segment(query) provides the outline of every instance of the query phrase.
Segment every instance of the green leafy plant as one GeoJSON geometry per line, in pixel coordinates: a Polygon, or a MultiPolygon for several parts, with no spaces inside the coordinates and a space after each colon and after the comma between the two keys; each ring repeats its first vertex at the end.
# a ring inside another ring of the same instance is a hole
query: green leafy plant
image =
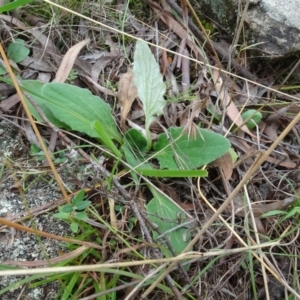
{"type": "MultiPolygon", "coordinates": [[[[20,82],[21,89],[27,92],[40,107],[51,122],[57,127],[78,131],[98,140],[111,154],[118,161],[124,161],[131,167],[130,171],[134,181],[138,184],[138,175],[161,177],[202,177],[207,175],[207,170],[198,170],[201,166],[205,165],[225,154],[231,148],[228,140],[219,134],[208,131],[199,127],[195,127],[195,134],[190,136],[181,128],[169,128],[163,133],[159,134],[157,141],[153,142],[151,137],[150,126],[156,117],[160,116],[166,103],[164,96],[166,88],[158,66],[149,48],[145,43],[138,41],[136,47],[134,55],[134,81],[138,91],[138,96],[142,102],[145,115],[145,135],[135,129],[131,129],[122,136],[118,131],[110,106],[101,99],[93,95],[89,90],[68,84],[54,82],[45,84],[32,80],[24,80],[20,82]]],[[[147,212],[153,216],[153,221],[161,232],[170,240],[175,252],[179,253],[189,241],[190,237],[186,232],[186,228],[179,228],[170,232],[171,227],[178,223],[178,214],[187,214],[182,208],[168,198],[161,195],[149,185],[153,198],[147,206],[147,212]]],[[[69,220],[73,231],[78,232],[78,219],[83,221],[88,217],[83,210],[91,203],[84,200],[84,193],[80,192],[73,200],[71,204],[65,205],[59,208],[59,212],[56,217],[69,220]]],[[[40,117],[32,105],[28,102],[31,113],[37,120],[42,121],[40,117]]],[[[10,83],[8,79],[0,78],[4,81],[10,83]]],[[[171,255],[167,251],[165,255],[171,255]]]]}
{"type": "Polygon", "coordinates": [[[16,0],[10,3],[5,4],[1,7],[0,8],[0,13],[7,12],[18,8],[33,1],[34,0],[16,0]]]}
{"type": "MultiPolygon", "coordinates": [[[[155,231],[153,231],[153,237],[163,244],[164,244],[164,239],[168,240],[174,251],[177,255],[181,253],[188,244],[191,238],[189,227],[190,224],[187,219],[181,220],[180,216],[182,212],[181,208],[173,202],[170,202],[166,197],[162,195],[154,189],[150,187],[153,197],[146,207],[146,210],[148,214],[148,218],[155,224],[156,224],[160,231],[164,235],[160,236],[161,235],[155,231]]],[[[168,257],[173,256],[167,248],[166,245],[162,250],[164,254],[168,257]]]]}
{"type": "Polygon", "coordinates": [[[136,45],[136,49],[134,55],[134,65],[133,67],[134,81],[138,91],[138,95],[143,105],[145,116],[145,125],[147,144],[148,150],[152,149],[151,148],[152,142],[150,132],[150,127],[151,123],[155,120],[155,116],[159,116],[163,113],[163,109],[166,103],[163,97],[165,93],[166,89],[162,76],[159,69],[159,65],[156,63],[155,59],[146,43],[141,41],[137,41],[136,45]]]}
{"type": "Polygon", "coordinates": [[[25,41],[21,39],[15,39],[14,42],[10,43],[8,47],[8,51],[7,52],[8,58],[12,59],[14,62],[18,63],[22,61],[29,55],[30,51],[25,45],[24,47],[25,41]]]}
{"type": "Polygon", "coordinates": [[[78,72],[76,70],[72,69],[67,79],[67,81],[71,84],[75,83],[74,82],[74,79],[75,81],[78,77],[78,72]]]}
{"type": "MultiPolygon", "coordinates": [[[[18,63],[24,60],[29,55],[30,51],[24,44],[25,44],[25,41],[21,39],[15,39],[14,41],[9,44],[7,54],[8,58],[12,60],[16,63],[18,63]]],[[[3,75],[7,73],[4,67],[0,65],[0,75],[3,75]]]]}
{"type": "Polygon", "coordinates": [[[247,125],[248,129],[252,129],[256,127],[258,123],[262,120],[262,116],[261,112],[253,109],[251,109],[242,113],[242,117],[245,122],[246,122],[246,127],[247,125]]]}
{"type": "Polygon", "coordinates": [[[278,223],[280,224],[283,221],[287,219],[296,217],[298,218],[300,214],[300,198],[298,198],[295,202],[288,207],[287,211],[281,210],[273,210],[263,214],[262,217],[264,218],[278,216],[282,216],[278,223]]]}
{"type": "Polygon", "coordinates": [[[71,204],[67,204],[59,207],[59,212],[55,214],[54,213],[54,217],[64,220],[66,220],[70,221],[70,226],[71,230],[75,233],[77,233],[79,228],[79,222],[77,221],[84,221],[88,219],[88,217],[85,211],[84,211],[91,203],[91,201],[85,200],[85,191],[81,190],[72,200],[71,204]]]}

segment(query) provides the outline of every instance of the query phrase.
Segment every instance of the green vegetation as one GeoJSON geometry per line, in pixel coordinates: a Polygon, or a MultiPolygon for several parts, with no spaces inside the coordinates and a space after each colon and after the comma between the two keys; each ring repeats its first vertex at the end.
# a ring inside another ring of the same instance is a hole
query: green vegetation
{"type": "MultiPolygon", "coordinates": [[[[43,133],[42,142],[36,142],[36,136],[26,127],[21,133],[30,137],[26,147],[31,157],[22,165],[5,156],[0,166],[0,178],[3,182],[14,177],[15,184],[12,189],[19,190],[26,204],[25,193],[40,180],[56,188],[49,166],[45,163],[46,147],[67,191],[71,195],[70,199],[52,199],[56,204],[49,208],[47,202],[44,212],[56,222],[66,223],[73,240],[61,236],[63,252],[54,258],[49,256],[43,247],[45,261],[33,261],[28,265],[17,262],[17,267],[0,265],[1,271],[11,271],[20,276],[24,266],[30,275],[2,288],[0,296],[26,283],[31,289],[57,282],[55,299],[89,299],[105,300],[142,298],[183,299],[193,300],[214,298],[239,297],[258,299],[262,289],[268,288],[268,276],[276,276],[276,267],[283,271],[278,280],[287,290],[291,299],[296,299],[298,281],[288,282],[288,277],[298,278],[297,266],[289,262],[287,274],[282,262],[286,257],[294,263],[299,257],[295,233],[299,228],[300,201],[297,197],[282,209],[276,209],[276,198],[283,199],[284,195],[300,193],[296,185],[299,166],[297,156],[288,146],[294,146],[297,139],[297,127],[285,138],[278,136],[295,118],[297,99],[278,100],[282,91],[292,88],[295,95],[300,85],[280,86],[275,92],[266,87],[223,73],[216,63],[221,60],[217,56],[214,64],[208,65],[214,52],[210,51],[205,63],[197,60],[205,51],[197,53],[197,42],[183,45],[193,63],[188,89],[184,89],[181,81],[188,71],[180,65],[181,47],[178,37],[187,42],[178,32],[180,21],[170,12],[161,9],[155,16],[156,26],[164,33],[148,30],[152,26],[148,16],[156,10],[144,1],[129,1],[117,6],[115,1],[88,2],[68,0],[56,2],[77,12],[84,12],[83,16],[76,16],[45,2],[18,0],[1,6],[0,12],[8,14],[14,9],[29,9],[46,20],[39,33],[58,47],[58,56],[70,59],[62,77],[56,77],[63,63],[47,52],[37,36],[31,37],[30,30],[16,29],[5,42],[7,55],[14,69],[19,87],[25,98],[25,105],[43,133]],[[44,55],[53,67],[52,71],[35,70],[28,80],[21,76],[32,67],[20,64],[35,51],[44,55]],[[77,46],[78,40],[84,40],[85,44],[73,55],[67,52],[77,46]],[[35,79],[46,72],[49,76],[45,82],[35,79]],[[90,16],[105,26],[85,20],[85,15],[90,16]],[[144,41],[135,41],[136,37],[155,43],[150,46],[144,41]],[[125,87],[120,83],[123,75],[127,75],[125,87]],[[148,25],[137,23],[132,14],[148,25]],[[285,186],[283,178],[294,178],[285,186]],[[199,281],[204,283],[199,296],[199,281]],[[162,45],[166,49],[156,49],[154,45],[162,45]],[[274,152],[267,153],[275,143],[274,152]],[[221,288],[216,282],[223,282],[221,288]],[[268,92],[260,93],[259,88],[268,92]]],[[[25,205],[27,214],[16,221],[28,220],[37,236],[35,208],[25,205]]],[[[0,66],[0,82],[10,86],[13,82],[4,66],[0,66]]],[[[250,47],[244,47],[238,55],[239,60],[250,47]]],[[[204,29],[217,30],[204,22],[204,29]]],[[[24,121],[18,110],[17,120],[24,121]]],[[[6,117],[15,111],[11,107],[6,117]]],[[[4,226],[9,225],[0,218],[4,226]]],[[[47,224],[42,229],[48,231],[47,224]]]]}

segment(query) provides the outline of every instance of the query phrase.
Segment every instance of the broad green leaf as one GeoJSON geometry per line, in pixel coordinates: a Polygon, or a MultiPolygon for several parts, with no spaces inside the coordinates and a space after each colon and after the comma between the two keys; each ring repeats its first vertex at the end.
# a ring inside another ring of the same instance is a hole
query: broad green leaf
{"type": "Polygon", "coordinates": [[[155,116],[159,116],[163,113],[163,109],[166,103],[163,97],[167,88],[163,82],[163,78],[160,72],[159,66],[156,61],[147,44],[141,41],[137,41],[135,50],[134,55],[134,64],[133,68],[134,80],[135,85],[138,91],[138,96],[143,104],[143,108],[145,113],[145,128],[147,133],[151,124],[155,119],[155,116]]]}
{"type": "Polygon", "coordinates": [[[85,194],[85,190],[83,189],[81,190],[76,194],[72,200],[72,205],[78,205],[80,202],[84,201],[85,194]]]}
{"type": "MultiPolygon", "coordinates": [[[[130,149],[126,143],[122,145],[121,148],[124,154],[126,162],[131,166],[134,167],[140,164],[139,163],[139,162],[135,155],[130,149]]],[[[134,171],[130,171],[132,178],[137,185],[139,182],[137,175],[134,171]]]]}
{"type": "Polygon", "coordinates": [[[76,206],[76,210],[80,211],[86,209],[89,205],[90,207],[91,201],[85,201],[78,203],[76,206]]]}
{"type": "Polygon", "coordinates": [[[0,75],[3,75],[7,73],[6,69],[1,65],[0,66],[0,75]]]}
{"type": "Polygon", "coordinates": [[[7,56],[15,62],[18,63],[22,61],[29,55],[30,51],[27,47],[24,46],[25,41],[21,39],[15,39],[14,42],[11,42],[8,47],[7,54],[7,56]]]}
{"type": "Polygon", "coordinates": [[[221,135],[204,129],[198,128],[197,129],[194,136],[189,136],[183,132],[183,128],[169,128],[169,137],[164,133],[159,135],[158,140],[154,145],[154,150],[159,153],[155,156],[159,161],[161,169],[165,169],[175,170],[179,169],[184,170],[191,170],[207,164],[217,159],[227,152],[230,146],[230,142],[221,135]]]}
{"type": "Polygon", "coordinates": [[[50,83],[45,85],[42,90],[42,95],[47,101],[45,102],[46,106],[50,109],[56,118],[65,123],[73,129],[78,131],[83,132],[92,137],[99,137],[99,134],[95,130],[91,128],[91,123],[98,120],[112,138],[120,142],[122,139],[117,129],[116,124],[111,111],[111,107],[100,98],[94,95],[88,90],[71,85],[62,83],[50,83]]]}
{"type": "Polygon", "coordinates": [[[67,204],[65,205],[61,207],[60,206],[60,210],[59,208],[60,212],[71,214],[69,213],[73,212],[73,205],[71,204],[67,204]]]}
{"type": "Polygon", "coordinates": [[[78,223],[74,222],[73,221],[70,225],[70,229],[71,227],[72,232],[77,233],[78,231],[78,226],[79,228],[78,223]]]}
{"type": "Polygon", "coordinates": [[[129,148],[127,144],[124,144],[122,147],[126,160],[127,163],[133,168],[150,169],[154,169],[153,165],[149,162],[150,161],[145,162],[146,158],[141,157],[138,153],[134,153],[130,147],[129,148]]]}
{"type": "MultiPolygon", "coordinates": [[[[20,84],[21,89],[27,92],[33,99],[38,105],[43,112],[51,123],[53,123],[56,127],[61,128],[69,129],[69,128],[65,123],[58,120],[48,108],[45,103],[48,100],[43,98],[42,93],[42,89],[44,85],[44,84],[37,80],[23,80],[25,81],[21,81],[21,86],[20,84]]],[[[39,122],[43,122],[43,120],[40,116],[36,110],[28,100],[26,100],[26,103],[31,113],[39,122]]]]}
{"type": "Polygon", "coordinates": [[[126,141],[131,148],[136,151],[141,152],[146,152],[147,148],[147,142],[145,138],[140,131],[139,131],[135,129],[131,129],[127,131],[124,136],[124,141],[126,141]]]}
{"type": "Polygon", "coordinates": [[[245,111],[242,115],[243,120],[246,121],[246,126],[249,128],[247,129],[252,129],[261,121],[262,117],[262,116],[261,112],[253,109],[252,109],[245,111]]]}
{"type": "MultiPolygon", "coordinates": [[[[41,94],[41,90],[43,86],[43,85],[40,81],[36,80],[25,80],[21,83],[20,87],[23,91],[30,92],[34,93],[37,96],[41,94]]],[[[39,115],[35,109],[27,99],[26,98],[26,103],[31,113],[36,119],[37,121],[42,122],[43,122],[42,118],[39,115]]],[[[40,107],[44,113],[53,124],[58,127],[54,122],[55,122],[55,120],[51,120],[48,116],[47,111],[46,113],[43,107],[42,109],[43,99],[40,104],[36,99],[37,103],[40,107]]],[[[13,85],[13,83],[11,79],[0,76],[0,80],[8,84],[13,85]]],[[[51,114],[53,117],[52,113],[51,114]]]]}
{"type": "Polygon", "coordinates": [[[169,170],[149,169],[143,169],[137,168],[138,173],[139,173],[145,176],[156,177],[161,177],[165,178],[169,177],[170,178],[199,177],[205,177],[208,175],[206,170],[169,170]]]}
{"type": "Polygon", "coordinates": [[[53,216],[56,218],[61,219],[68,219],[70,217],[70,213],[60,212],[59,213],[55,213],[53,216]]]}
{"type": "Polygon", "coordinates": [[[86,213],[84,212],[76,212],[75,218],[76,217],[78,219],[83,221],[88,219],[88,217],[86,213]]]}
{"type": "MultiPolygon", "coordinates": [[[[179,225],[180,222],[179,217],[182,213],[181,209],[167,198],[162,195],[154,189],[150,187],[153,197],[146,207],[146,210],[148,214],[148,218],[155,224],[159,227],[158,228],[162,234],[166,233],[164,237],[168,239],[174,251],[177,255],[181,253],[183,249],[187,246],[190,240],[190,235],[187,228],[182,227],[172,231],[173,228],[179,225]]],[[[163,239],[156,240],[159,235],[157,232],[153,231],[153,236],[157,243],[163,244],[163,239]]],[[[172,256],[169,250],[165,250],[164,252],[166,256],[172,256]]],[[[187,220],[181,220],[182,223],[189,221],[187,220]]]]}
{"type": "Polygon", "coordinates": [[[229,150],[228,151],[231,156],[231,158],[234,165],[236,161],[237,161],[238,157],[238,156],[234,149],[233,148],[229,148],[229,150]]]}
{"type": "MultiPolygon", "coordinates": [[[[113,118],[110,106],[104,102],[101,98],[95,96],[88,90],[67,84],[54,82],[43,85],[37,81],[21,81],[21,88],[27,91],[38,104],[46,115],[48,118],[52,114],[54,117],[54,124],[59,127],[63,127],[65,124],[72,129],[86,134],[92,137],[101,138],[97,132],[92,128],[91,124],[95,121],[99,121],[104,129],[111,138],[121,143],[122,137],[118,132],[114,118],[113,118]],[[62,123],[58,126],[55,119],[62,123]]],[[[52,122],[53,117],[49,120],[52,122]]]]}
{"type": "MultiPolygon", "coordinates": [[[[138,168],[149,169],[153,169],[154,167],[148,162],[144,162],[145,160],[145,158],[141,157],[139,153],[134,153],[131,147],[131,145],[130,147],[126,141],[125,142],[121,147],[125,157],[126,162],[133,168],[140,167],[138,168]]],[[[135,171],[130,171],[132,178],[135,182],[137,185],[139,182],[138,177],[135,171]]]]}
{"type": "Polygon", "coordinates": [[[106,127],[101,125],[101,123],[97,120],[92,123],[92,127],[98,134],[100,138],[103,142],[106,147],[113,152],[113,154],[119,158],[121,158],[122,155],[120,151],[118,150],[113,141],[112,138],[107,131],[106,127]]]}
{"type": "Polygon", "coordinates": [[[13,10],[17,8],[22,6],[23,5],[27,4],[33,1],[34,0],[17,0],[10,3],[6,4],[1,7],[0,8],[0,13],[1,13],[13,10]]]}

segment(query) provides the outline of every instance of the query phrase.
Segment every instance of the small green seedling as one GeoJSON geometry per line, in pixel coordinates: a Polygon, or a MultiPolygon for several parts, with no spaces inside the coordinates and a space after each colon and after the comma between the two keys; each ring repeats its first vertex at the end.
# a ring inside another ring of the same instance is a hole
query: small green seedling
{"type": "MultiPolygon", "coordinates": [[[[18,63],[22,61],[29,56],[30,51],[25,45],[25,41],[21,39],[15,39],[14,41],[10,43],[8,47],[7,54],[8,58],[15,62],[16,63],[18,63]]],[[[0,75],[3,75],[7,73],[6,69],[1,65],[0,66],[0,75]]]]}
{"type": "Polygon", "coordinates": [[[258,123],[262,120],[262,116],[261,112],[253,109],[251,109],[244,112],[242,115],[243,120],[246,122],[246,125],[250,130],[256,127],[258,123]]]}
{"type": "Polygon", "coordinates": [[[67,81],[68,83],[72,84],[74,83],[74,79],[75,81],[78,77],[78,72],[76,70],[72,69],[67,79],[67,81]]]}
{"type": "Polygon", "coordinates": [[[262,218],[266,218],[276,216],[281,216],[281,218],[278,223],[279,224],[283,221],[289,218],[298,218],[300,214],[300,199],[299,197],[296,201],[287,208],[287,211],[281,210],[273,210],[263,214],[262,217],[262,218]]]}
{"type": "Polygon", "coordinates": [[[82,190],[72,199],[72,203],[64,205],[58,208],[59,212],[59,213],[54,214],[54,217],[64,220],[68,220],[71,222],[70,226],[71,230],[75,233],[77,233],[79,227],[78,220],[84,221],[88,219],[88,217],[85,211],[84,211],[91,203],[91,201],[85,200],[85,192],[86,191],[82,190]]]}

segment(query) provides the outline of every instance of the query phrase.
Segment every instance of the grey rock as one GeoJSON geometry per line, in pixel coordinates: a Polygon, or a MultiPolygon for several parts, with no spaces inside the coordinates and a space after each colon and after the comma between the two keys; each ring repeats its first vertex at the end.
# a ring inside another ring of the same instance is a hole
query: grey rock
{"type": "MultiPolygon", "coordinates": [[[[291,0],[287,1],[281,0],[250,0],[248,9],[244,19],[245,34],[248,46],[253,45],[263,51],[263,55],[273,57],[284,56],[295,53],[300,51],[300,0],[291,0]]],[[[193,0],[195,9],[209,17],[230,34],[234,35],[237,27],[237,19],[241,17],[241,12],[245,6],[247,0],[242,1],[243,3],[242,8],[239,6],[240,0],[193,0]]]]}

